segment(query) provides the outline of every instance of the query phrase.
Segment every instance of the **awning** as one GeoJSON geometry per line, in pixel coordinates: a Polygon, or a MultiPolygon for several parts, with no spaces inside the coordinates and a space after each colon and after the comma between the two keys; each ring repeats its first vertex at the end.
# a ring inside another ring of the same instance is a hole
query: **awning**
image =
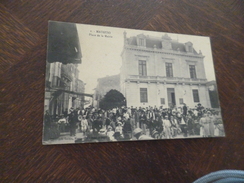
{"type": "Polygon", "coordinates": [[[81,96],[93,97],[93,94],[89,94],[83,93],[72,91],[66,90],[58,87],[56,88],[51,88],[45,91],[48,92],[53,92],[52,95],[57,98],[62,92],[68,93],[81,96]]]}
{"type": "Polygon", "coordinates": [[[77,95],[90,97],[94,97],[93,96],[92,94],[89,94],[77,92],[66,90],[60,89],[57,91],[62,91],[63,92],[72,94],[77,95]]]}

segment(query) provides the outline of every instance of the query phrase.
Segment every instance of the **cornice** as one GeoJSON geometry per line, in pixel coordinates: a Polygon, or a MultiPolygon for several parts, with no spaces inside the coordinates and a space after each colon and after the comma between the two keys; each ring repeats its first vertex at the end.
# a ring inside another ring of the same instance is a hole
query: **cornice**
{"type": "Polygon", "coordinates": [[[206,56],[200,55],[195,55],[181,52],[170,50],[162,50],[150,48],[151,49],[147,48],[137,47],[128,46],[128,45],[123,49],[128,50],[137,51],[142,52],[155,53],[167,55],[172,55],[181,56],[195,58],[203,58],[206,56]]]}

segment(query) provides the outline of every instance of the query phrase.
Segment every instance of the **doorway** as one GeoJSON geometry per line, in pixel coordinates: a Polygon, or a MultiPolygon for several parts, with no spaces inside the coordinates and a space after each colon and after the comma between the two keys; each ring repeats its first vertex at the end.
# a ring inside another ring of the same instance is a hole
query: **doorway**
{"type": "Polygon", "coordinates": [[[175,106],[176,105],[175,94],[174,88],[167,88],[168,103],[168,106],[171,107],[175,106]]]}

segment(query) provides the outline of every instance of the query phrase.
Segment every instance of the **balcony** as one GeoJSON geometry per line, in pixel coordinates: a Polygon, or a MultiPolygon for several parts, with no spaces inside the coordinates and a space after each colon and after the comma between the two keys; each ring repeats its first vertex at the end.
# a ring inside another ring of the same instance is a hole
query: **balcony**
{"type": "Polygon", "coordinates": [[[143,82],[153,82],[170,83],[181,83],[198,84],[205,84],[207,81],[207,79],[195,79],[189,78],[173,77],[157,76],[145,76],[133,75],[129,75],[126,80],[126,81],[143,82]]]}
{"type": "Polygon", "coordinates": [[[60,86],[61,79],[57,76],[53,76],[52,79],[51,86],[54,88],[59,88],[60,86]]]}
{"type": "Polygon", "coordinates": [[[61,70],[61,76],[66,78],[67,80],[72,81],[73,80],[72,73],[70,70],[69,66],[67,65],[62,65],[61,70]]]}

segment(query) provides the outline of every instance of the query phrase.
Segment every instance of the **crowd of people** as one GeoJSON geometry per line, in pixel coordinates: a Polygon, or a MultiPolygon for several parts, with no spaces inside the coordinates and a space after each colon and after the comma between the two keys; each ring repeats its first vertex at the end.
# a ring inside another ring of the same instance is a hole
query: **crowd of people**
{"type": "MultiPolygon", "coordinates": [[[[84,109],[79,108],[75,109],[65,110],[61,116],[56,119],[56,123],[58,126],[60,132],[69,131],[71,136],[75,137],[77,131],[83,133],[84,138],[87,138],[87,141],[101,141],[102,139],[105,141],[114,141],[137,140],[163,139],[180,138],[185,138],[191,136],[205,137],[224,136],[224,130],[222,120],[219,111],[212,109],[205,108],[200,104],[191,109],[185,104],[181,107],[163,108],[162,106],[158,108],[156,107],[127,107],[123,106],[108,110],[104,110],[92,107],[91,106],[84,109]]],[[[50,125],[51,118],[47,111],[45,115],[45,125],[50,125]]]]}

